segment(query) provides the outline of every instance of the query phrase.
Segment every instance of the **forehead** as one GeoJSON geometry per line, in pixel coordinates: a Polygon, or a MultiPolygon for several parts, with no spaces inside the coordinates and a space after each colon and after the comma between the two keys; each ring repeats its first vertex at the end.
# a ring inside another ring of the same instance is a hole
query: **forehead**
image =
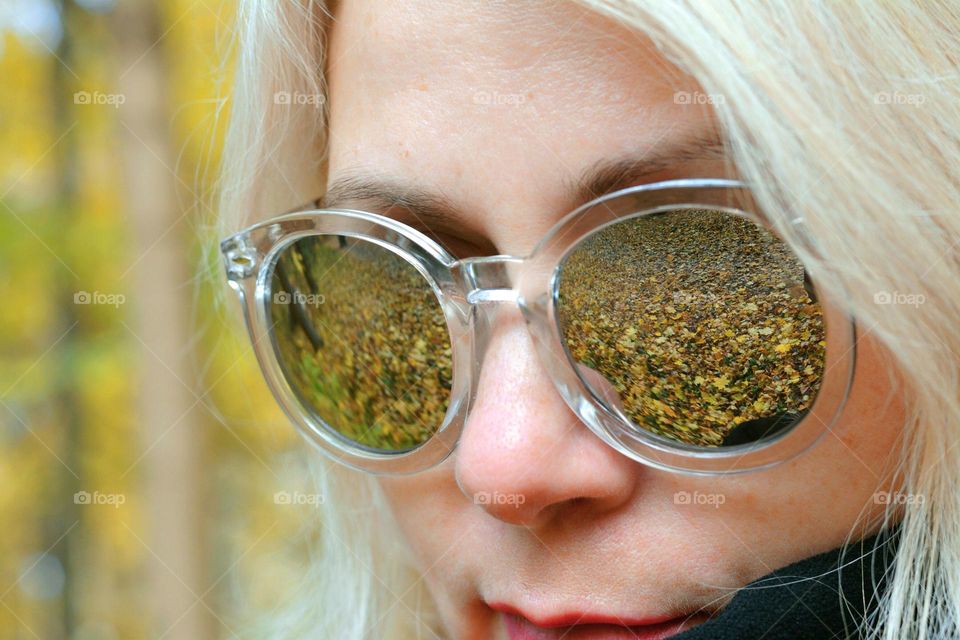
{"type": "Polygon", "coordinates": [[[572,2],[447,2],[376,0],[347,0],[339,5],[331,35],[328,71],[331,110],[330,179],[357,172],[383,176],[425,191],[441,193],[465,211],[483,212],[484,219],[494,224],[521,211],[532,226],[543,217],[554,218],[572,208],[567,187],[588,168],[609,158],[652,155],[659,149],[712,132],[714,125],[710,108],[677,100],[677,92],[697,90],[691,79],[670,65],[643,36],[572,2]]]}

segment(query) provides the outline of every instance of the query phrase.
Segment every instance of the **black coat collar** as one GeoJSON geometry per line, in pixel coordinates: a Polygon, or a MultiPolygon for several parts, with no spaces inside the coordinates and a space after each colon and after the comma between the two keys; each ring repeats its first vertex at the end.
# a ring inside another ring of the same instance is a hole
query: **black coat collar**
{"type": "Polygon", "coordinates": [[[899,534],[899,526],[871,537],[797,562],[759,578],[737,592],[729,604],[713,618],[683,633],[673,636],[671,640],[823,640],[860,637],[857,631],[864,618],[876,609],[879,598],[886,586],[887,570],[895,555],[899,534]]]}

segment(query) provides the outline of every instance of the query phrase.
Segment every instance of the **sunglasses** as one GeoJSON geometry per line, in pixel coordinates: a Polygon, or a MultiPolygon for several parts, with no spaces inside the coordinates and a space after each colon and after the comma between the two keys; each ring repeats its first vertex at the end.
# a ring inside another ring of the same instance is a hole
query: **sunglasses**
{"type": "Polygon", "coordinates": [[[824,300],[799,258],[768,226],[743,182],[721,179],[684,179],[630,187],[593,200],[560,219],[527,257],[497,256],[457,259],[427,235],[392,219],[364,211],[310,207],[253,226],[221,242],[229,283],[240,295],[257,359],[277,401],[303,434],[333,458],[356,469],[385,474],[408,474],[436,466],[453,452],[468,417],[497,309],[506,304],[519,306],[544,369],[571,410],[601,440],[631,459],[660,469],[702,475],[719,475],[765,468],[789,459],[810,448],[834,424],[847,398],[855,367],[855,330],[852,318],[824,300]]]}

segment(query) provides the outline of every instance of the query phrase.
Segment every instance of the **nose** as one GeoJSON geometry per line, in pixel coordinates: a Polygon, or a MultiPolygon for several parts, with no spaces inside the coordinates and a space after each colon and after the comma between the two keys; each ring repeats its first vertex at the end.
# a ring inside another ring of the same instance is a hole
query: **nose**
{"type": "Polygon", "coordinates": [[[618,453],[593,434],[565,404],[536,355],[531,338],[518,309],[501,310],[492,330],[478,385],[476,397],[455,454],[456,477],[461,490],[469,499],[495,517],[510,524],[538,527],[568,511],[572,505],[598,513],[615,509],[629,500],[639,475],[648,470],[618,453]]]}

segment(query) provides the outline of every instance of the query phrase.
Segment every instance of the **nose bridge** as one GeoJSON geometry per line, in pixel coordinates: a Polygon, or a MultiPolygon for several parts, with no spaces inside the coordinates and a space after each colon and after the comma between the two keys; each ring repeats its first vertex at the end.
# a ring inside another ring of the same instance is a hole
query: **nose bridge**
{"type": "Polygon", "coordinates": [[[469,304],[508,302],[516,302],[519,296],[515,285],[520,265],[524,262],[522,258],[506,255],[497,255],[459,260],[452,269],[460,278],[469,304]]]}

